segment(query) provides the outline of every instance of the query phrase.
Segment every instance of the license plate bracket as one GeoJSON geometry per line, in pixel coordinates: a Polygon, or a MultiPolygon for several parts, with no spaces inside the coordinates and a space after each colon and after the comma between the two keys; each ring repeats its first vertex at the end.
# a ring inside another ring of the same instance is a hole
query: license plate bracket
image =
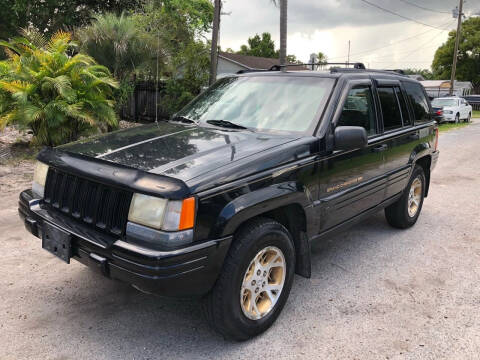
{"type": "Polygon", "coordinates": [[[70,263],[71,253],[71,234],[54,225],[44,221],[42,232],[42,248],[48,251],[62,260],[68,264],[70,263]]]}

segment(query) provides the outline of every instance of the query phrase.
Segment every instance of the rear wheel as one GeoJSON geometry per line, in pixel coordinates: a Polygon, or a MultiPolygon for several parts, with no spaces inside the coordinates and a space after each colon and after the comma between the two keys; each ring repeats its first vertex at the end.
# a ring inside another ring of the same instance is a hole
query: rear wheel
{"type": "Polygon", "coordinates": [[[224,337],[240,341],[256,336],[269,328],[279,315],[283,308],[289,295],[293,280],[295,265],[295,251],[292,239],[288,231],[278,222],[268,219],[258,219],[246,225],[236,234],[234,242],[225,260],[223,269],[212,291],[205,299],[204,308],[207,319],[211,326],[224,337]]]}
{"type": "Polygon", "coordinates": [[[416,164],[410,180],[407,186],[399,200],[385,209],[385,215],[389,224],[394,227],[404,229],[411,227],[415,224],[420,214],[423,205],[425,189],[425,176],[423,168],[417,165],[416,164]]]}

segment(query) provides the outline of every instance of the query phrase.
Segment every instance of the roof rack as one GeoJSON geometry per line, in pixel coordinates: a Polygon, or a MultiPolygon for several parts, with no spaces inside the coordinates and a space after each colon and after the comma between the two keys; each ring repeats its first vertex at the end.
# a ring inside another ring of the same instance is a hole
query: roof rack
{"type": "Polygon", "coordinates": [[[268,70],[271,71],[279,71],[283,68],[286,67],[303,66],[301,67],[325,66],[332,65],[336,66],[340,65],[347,66],[353,66],[353,69],[361,70],[365,70],[366,68],[364,64],[360,62],[327,62],[319,62],[317,63],[300,63],[296,64],[278,65],[274,65],[268,70]]]}
{"type": "Polygon", "coordinates": [[[277,71],[281,71],[283,68],[299,66],[305,67],[322,66],[333,66],[329,68],[332,73],[347,72],[352,72],[365,71],[377,73],[391,74],[394,73],[407,77],[404,71],[400,69],[385,70],[367,69],[363,63],[359,62],[321,62],[317,63],[304,63],[281,65],[274,65],[267,69],[255,69],[239,70],[236,74],[241,74],[255,72],[277,71]],[[344,66],[346,67],[339,67],[344,66]]]}
{"type": "Polygon", "coordinates": [[[283,68],[300,66],[305,67],[321,66],[325,66],[332,65],[337,66],[341,65],[346,66],[352,66],[351,70],[367,70],[364,64],[360,62],[349,62],[351,63],[343,62],[337,62],[333,63],[327,62],[320,62],[318,63],[300,63],[296,64],[278,65],[274,65],[267,69],[244,69],[240,70],[235,74],[241,74],[254,72],[277,71],[281,71],[283,68]]]}

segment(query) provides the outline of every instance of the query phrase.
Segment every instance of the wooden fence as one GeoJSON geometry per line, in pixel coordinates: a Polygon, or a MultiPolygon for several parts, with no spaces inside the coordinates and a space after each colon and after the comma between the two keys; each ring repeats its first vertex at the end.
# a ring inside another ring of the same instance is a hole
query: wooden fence
{"type": "Polygon", "coordinates": [[[156,112],[158,112],[158,120],[165,119],[169,116],[167,115],[160,105],[165,84],[161,82],[158,85],[158,93],[156,82],[152,81],[145,81],[141,82],[137,82],[133,93],[130,97],[121,111],[120,115],[122,119],[141,122],[153,122],[156,118],[156,112]]]}

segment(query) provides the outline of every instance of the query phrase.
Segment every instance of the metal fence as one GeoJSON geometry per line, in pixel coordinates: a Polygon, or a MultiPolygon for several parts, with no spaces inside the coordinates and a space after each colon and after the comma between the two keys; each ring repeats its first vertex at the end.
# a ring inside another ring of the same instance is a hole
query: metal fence
{"type": "Polygon", "coordinates": [[[127,120],[145,122],[155,121],[157,113],[158,111],[158,119],[166,119],[168,116],[160,105],[165,84],[161,82],[158,85],[158,92],[156,82],[152,81],[143,81],[141,82],[137,82],[133,93],[129,98],[120,113],[121,118],[127,120]]]}

